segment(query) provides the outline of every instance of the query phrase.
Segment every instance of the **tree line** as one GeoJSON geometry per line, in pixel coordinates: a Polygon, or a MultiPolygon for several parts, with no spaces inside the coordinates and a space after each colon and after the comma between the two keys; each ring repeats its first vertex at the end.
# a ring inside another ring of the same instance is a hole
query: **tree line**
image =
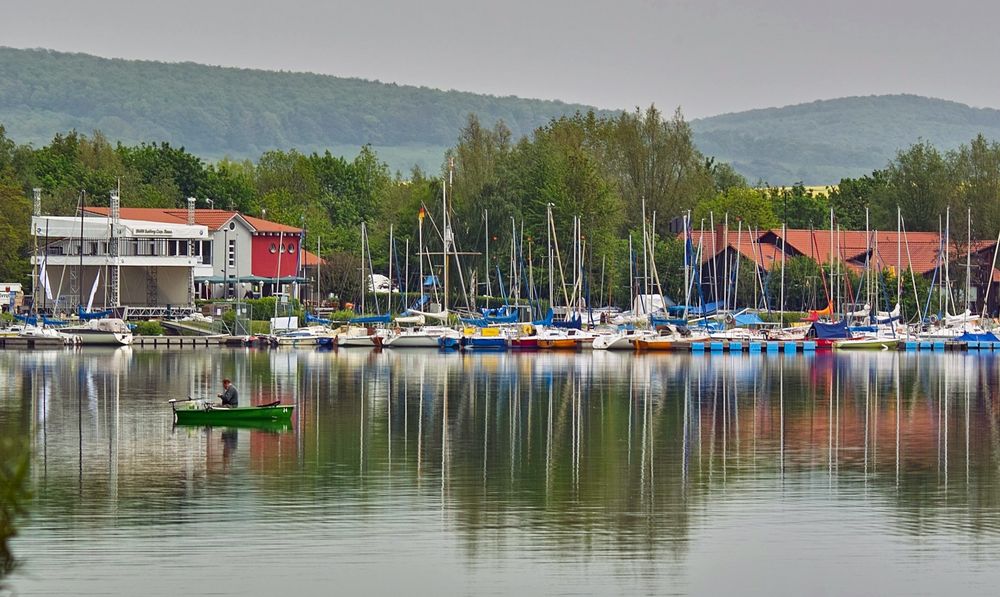
{"type": "MultiPolygon", "coordinates": [[[[55,215],[74,214],[82,191],[88,205],[106,205],[109,191],[121,184],[123,206],[180,208],[187,197],[197,197],[199,207],[230,209],[307,229],[306,247],[320,250],[329,263],[323,285],[348,300],[360,294],[360,224],[367,223],[373,264],[384,273],[389,261],[404,259],[404,240],[410,239],[411,273],[416,271],[417,214],[423,206],[439,226],[443,185],[450,180],[449,205],[459,251],[469,254],[462,265],[477,271],[480,284],[499,270],[507,276],[512,241],[524,268],[531,253],[535,286],[546,289],[547,212],[551,208],[557,240],[568,254],[574,216],[581,217],[584,267],[592,296],[621,303],[629,293],[629,238],[635,251],[642,248],[643,207],[655,239],[655,259],[666,294],[683,297],[683,247],[676,237],[679,217],[690,212],[694,229],[728,219],[730,227],[778,228],[784,220],[791,228],[826,227],[831,207],[840,227],[863,230],[867,208],[872,228],[895,229],[896,207],[901,210],[908,230],[936,230],[943,210],[973,211],[973,237],[990,239],[1000,227],[1000,147],[980,136],[955,151],[941,152],[923,141],[901,151],[885,168],[863,177],[845,179],[822,194],[799,185],[772,188],[761,182],[752,185],[730,167],[698,152],[690,128],[679,111],[669,117],[652,107],[613,115],[582,113],[555,119],[518,139],[502,121],[490,126],[469,115],[439,172],[393,173],[370,146],[362,147],[352,160],[320,152],[268,151],[254,161],[225,159],[209,163],[181,147],[164,142],[133,145],[113,143],[100,134],[60,133],[41,148],[14,142],[0,129],[0,280],[30,281],[30,189],[43,189],[43,213],[55,215]],[[399,245],[389,246],[390,228],[399,245]]],[[[425,245],[429,251],[441,251],[434,227],[425,226],[425,245]]]]}

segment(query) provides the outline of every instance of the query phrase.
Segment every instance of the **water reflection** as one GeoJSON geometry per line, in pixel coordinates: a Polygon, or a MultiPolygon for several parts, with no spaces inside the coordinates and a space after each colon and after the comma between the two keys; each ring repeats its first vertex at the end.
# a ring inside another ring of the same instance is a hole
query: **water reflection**
{"type": "MultiPolygon", "coordinates": [[[[205,547],[186,527],[224,523],[249,546],[265,542],[281,553],[363,567],[396,551],[400,536],[421,541],[419,554],[405,552],[450,572],[448,579],[501,592],[515,587],[496,569],[500,562],[533,570],[515,586],[530,593],[613,590],[748,591],[737,579],[706,573],[704,562],[739,552],[744,562],[762,552],[793,559],[787,591],[809,588],[807,574],[836,576],[839,589],[867,592],[837,572],[856,560],[858,536],[887,536],[878,557],[892,564],[872,572],[884,586],[931,592],[926,573],[950,579],[942,563],[930,567],[910,549],[949,545],[952,570],[970,593],[996,580],[995,573],[975,563],[1000,543],[998,508],[997,358],[989,354],[639,355],[599,352],[579,354],[441,354],[429,351],[135,351],[0,352],[0,369],[11,382],[0,391],[0,425],[35,442],[37,502],[31,526],[19,544],[33,577],[20,581],[34,593],[66,591],[59,570],[73,570],[81,553],[68,547],[46,558],[50,546],[68,538],[114,535],[123,549],[138,549],[166,524],[168,546],[205,547]],[[254,404],[280,400],[298,405],[290,427],[280,429],[173,427],[166,399],[216,394],[222,377],[230,377],[254,404]],[[585,586],[564,577],[569,568],[587,577],[585,586]],[[281,516],[250,517],[264,511],[281,516]]],[[[170,587],[168,564],[146,562],[153,572],[132,578],[127,588],[170,587]]],[[[402,570],[397,585],[429,587],[421,570],[402,570]]],[[[388,588],[365,575],[352,581],[358,589],[388,588]]],[[[278,576],[288,582],[303,581],[292,565],[278,576]]],[[[744,572],[751,578],[768,570],[764,564],[744,572]]],[[[249,568],[247,583],[264,574],[249,568]]]]}

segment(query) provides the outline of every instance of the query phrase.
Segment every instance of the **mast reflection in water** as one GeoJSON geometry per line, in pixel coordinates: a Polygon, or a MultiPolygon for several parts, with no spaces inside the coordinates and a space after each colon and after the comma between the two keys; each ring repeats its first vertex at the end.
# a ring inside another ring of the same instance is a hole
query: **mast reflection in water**
{"type": "Polygon", "coordinates": [[[35,449],[33,514],[14,546],[24,565],[12,582],[23,594],[263,594],[396,593],[477,594],[642,593],[798,595],[816,591],[855,594],[991,594],[1000,577],[992,561],[1000,542],[1000,433],[995,393],[999,360],[991,355],[901,353],[818,355],[447,354],[428,352],[169,351],[1,352],[0,429],[31,438],[35,449]],[[223,377],[233,378],[245,402],[295,402],[296,413],[287,429],[173,427],[166,399],[215,394],[223,377]]]}

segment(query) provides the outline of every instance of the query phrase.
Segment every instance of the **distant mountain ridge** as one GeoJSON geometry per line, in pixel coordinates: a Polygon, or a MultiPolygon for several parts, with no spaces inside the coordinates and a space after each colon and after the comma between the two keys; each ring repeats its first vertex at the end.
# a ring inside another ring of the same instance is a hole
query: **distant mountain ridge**
{"type": "Polygon", "coordinates": [[[133,144],[142,141],[166,141],[207,157],[255,157],[269,149],[330,150],[353,154],[364,144],[373,144],[381,155],[405,169],[425,157],[434,156],[433,162],[422,166],[438,169],[444,149],[453,144],[469,113],[477,113],[484,122],[504,121],[517,139],[558,116],[593,109],[588,106],[553,101],[502,97],[304,73],[281,72],[177,63],[102,58],[84,54],[0,47],[0,119],[13,139],[43,145],[57,132],[75,129],[87,133],[98,129],[111,139],[133,144]]]}
{"type": "Polygon", "coordinates": [[[928,141],[942,150],[954,149],[981,133],[988,139],[1000,139],[1000,110],[988,108],[973,108],[957,102],[912,95],[884,95],[823,100],[778,108],[759,109],[695,120],[691,123],[699,150],[729,163],[754,182],[761,179],[772,184],[834,184],[843,177],[861,175],[882,167],[900,151],[921,140],[928,141]]]}
{"type": "MultiPolygon", "coordinates": [[[[167,141],[211,160],[223,157],[254,158],[272,148],[354,155],[362,144],[372,144],[393,169],[405,171],[414,164],[436,172],[447,147],[453,146],[469,113],[476,113],[486,125],[502,119],[517,138],[559,116],[595,109],[581,104],[440,90],[316,74],[269,71],[177,63],[102,58],[83,54],[0,47],[0,120],[13,140],[43,145],[56,133],[75,129],[85,133],[100,129],[108,138],[128,143],[167,141]]],[[[858,176],[884,166],[899,151],[923,138],[942,149],[954,149],[981,133],[989,139],[1000,139],[1000,110],[970,107],[960,103],[911,95],[888,95],[834,99],[720,115],[691,121],[696,143],[704,154],[731,163],[752,182],[762,180],[778,186],[798,182],[814,185],[834,184],[845,176],[858,176]]]]}

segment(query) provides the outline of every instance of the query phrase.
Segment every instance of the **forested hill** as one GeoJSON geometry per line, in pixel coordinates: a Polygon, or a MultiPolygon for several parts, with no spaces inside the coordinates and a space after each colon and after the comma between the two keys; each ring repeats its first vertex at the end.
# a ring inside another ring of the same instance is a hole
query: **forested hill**
{"type": "Polygon", "coordinates": [[[722,115],[691,122],[696,142],[701,152],[729,162],[752,182],[762,179],[772,184],[789,184],[800,181],[806,184],[832,184],[844,177],[859,176],[885,166],[898,152],[921,140],[927,141],[943,151],[967,144],[980,132],[988,139],[1000,139],[1000,110],[972,108],[960,103],[911,95],[887,95],[883,96],[852,97],[722,115]]]}
{"type": "MultiPolygon", "coordinates": [[[[169,63],[101,58],[88,55],[0,47],[0,122],[15,141],[46,145],[56,133],[74,129],[87,134],[99,129],[107,138],[128,144],[167,141],[210,160],[225,156],[255,159],[270,149],[296,149],[302,152],[330,150],[336,154],[353,156],[363,144],[371,144],[392,169],[406,171],[414,164],[436,172],[446,149],[453,146],[468,114],[475,113],[487,125],[503,119],[516,139],[558,116],[591,109],[581,105],[406,86],[312,74],[215,67],[189,63],[169,63]]],[[[987,139],[1000,139],[1000,110],[978,109],[954,102],[909,95],[845,98],[728,114],[692,121],[696,144],[703,154],[730,163],[752,182],[762,180],[776,186],[802,182],[808,185],[830,184],[884,167],[898,152],[923,139],[943,150],[955,148],[982,133],[987,139]]]]}
{"type": "Polygon", "coordinates": [[[210,159],[224,156],[256,158],[269,149],[327,150],[354,155],[363,144],[371,144],[394,167],[405,170],[415,162],[436,170],[446,147],[452,146],[469,113],[476,113],[484,123],[503,119],[516,139],[560,115],[591,109],[585,106],[549,101],[483,95],[312,74],[215,67],[191,63],[171,63],[99,58],[92,55],[0,47],[0,121],[14,140],[44,146],[55,133],[75,129],[86,134],[99,129],[107,138],[128,143],[167,141],[210,159]]]}

